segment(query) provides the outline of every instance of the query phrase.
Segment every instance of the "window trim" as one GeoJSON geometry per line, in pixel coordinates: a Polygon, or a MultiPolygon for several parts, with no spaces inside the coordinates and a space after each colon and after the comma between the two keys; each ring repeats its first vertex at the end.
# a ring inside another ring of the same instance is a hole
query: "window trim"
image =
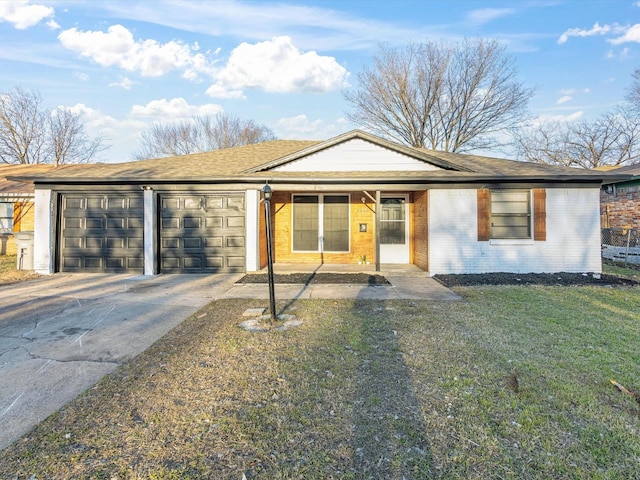
{"type": "Polygon", "coordinates": [[[547,240],[547,188],[541,188],[519,189],[515,188],[511,190],[529,190],[531,193],[532,203],[530,207],[532,227],[531,235],[527,238],[505,239],[491,239],[491,188],[477,188],[477,241],[482,242],[489,242],[493,240],[492,244],[504,244],[527,241],[538,242],[547,240]]]}
{"type": "Polygon", "coordinates": [[[332,193],[292,193],[290,198],[292,207],[291,210],[291,230],[290,234],[291,248],[291,253],[320,253],[347,254],[351,252],[351,197],[350,193],[336,192],[332,193]],[[314,250],[296,250],[294,247],[294,231],[295,203],[294,198],[302,196],[313,197],[318,197],[318,249],[314,250]],[[347,201],[347,215],[348,229],[347,234],[348,245],[347,250],[343,250],[337,251],[324,249],[324,196],[339,196],[346,197],[347,201]]]}

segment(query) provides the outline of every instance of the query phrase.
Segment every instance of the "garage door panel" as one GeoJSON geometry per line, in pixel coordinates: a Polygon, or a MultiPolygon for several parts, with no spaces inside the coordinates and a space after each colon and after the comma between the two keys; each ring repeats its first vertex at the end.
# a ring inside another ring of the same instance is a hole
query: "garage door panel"
{"type": "Polygon", "coordinates": [[[203,245],[203,241],[201,237],[197,237],[195,238],[185,238],[184,241],[184,248],[187,249],[202,249],[203,245]]]}
{"type": "Polygon", "coordinates": [[[245,239],[244,194],[204,194],[200,195],[180,194],[169,194],[162,196],[160,202],[161,208],[160,219],[161,270],[166,273],[192,272],[197,273],[243,271],[245,263],[245,239]]]}
{"type": "Polygon", "coordinates": [[[205,222],[205,226],[208,228],[222,228],[223,226],[224,218],[221,216],[217,217],[206,217],[205,222]]]}
{"type": "Polygon", "coordinates": [[[229,236],[227,237],[226,238],[226,246],[229,247],[244,247],[245,245],[245,238],[243,237],[233,236],[229,236]]]}
{"type": "Polygon", "coordinates": [[[143,258],[143,205],[142,194],[132,194],[69,193],[62,194],[61,231],[60,235],[59,266],[62,271],[107,273],[108,272],[142,272],[144,263],[143,258]]]}
{"type": "Polygon", "coordinates": [[[183,228],[186,229],[201,229],[202,227],[202,218],[198,217],[195,217],[187,216],[183,218],[183,228]]]}

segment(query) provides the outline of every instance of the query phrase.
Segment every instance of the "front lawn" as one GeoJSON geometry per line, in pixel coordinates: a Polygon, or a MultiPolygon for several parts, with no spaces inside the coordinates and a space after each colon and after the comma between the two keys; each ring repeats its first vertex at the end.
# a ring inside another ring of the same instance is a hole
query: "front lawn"
{"type": "Polygon", "coordinates": [[[215,301],[192,316],[143,354],[114,372],[0,455],[4,478],[221,479],[263,478],[348,479],[588,478],[619,479],[640,478],[640,403],[609,384],[612,378],[632,390],[640,390],[640,288],[502,286],[457,288],[464,300],[453,302],[296,300],[287,310],[304,323],[287,331],[252,333],[238,328],[244,309],[261,304],[244,300],[215,301]]]}
{"type": "Polygon", "coordinates": [[[32,271],[21,270],[17,270],[17,255],[0,255],[0,285],[10,284],[32,279],[37,278],[39,275],[32,271]]]}

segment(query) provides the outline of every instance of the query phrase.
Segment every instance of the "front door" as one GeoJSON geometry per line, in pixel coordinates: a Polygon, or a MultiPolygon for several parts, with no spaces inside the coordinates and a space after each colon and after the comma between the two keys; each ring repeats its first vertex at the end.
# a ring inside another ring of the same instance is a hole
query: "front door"
{"type": "Polygon", "coordinates": [[[406,196],[396,196],[392,197],[383,197],[380,201],[381,210],[380,215],[380,263],[392,263],[405,264],[409,263],[409,236],[407,206],[408,202],[406,196]]]}

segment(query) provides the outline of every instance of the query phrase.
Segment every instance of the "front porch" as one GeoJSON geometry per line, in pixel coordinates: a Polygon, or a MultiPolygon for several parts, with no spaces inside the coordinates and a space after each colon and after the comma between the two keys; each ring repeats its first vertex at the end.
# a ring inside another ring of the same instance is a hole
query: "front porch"
{"type": "MultiPolygon", "coordinates": [[[[280,269],[301,268],[312,272],[318,269],[327,272],[340,266],[346,272],[369,272],[394,269],[401,265],[411,270],[425,273],[428,269],[428,191],[373,191],[349,189],[345,191],[328,191],[321,193],[302,191],[274,191],[271,201],[271,226],[274,261],[280,269]]],[[[266,242],[264,209],[260,211],[260,238],[259,267],[263,269],[266,265],[266,242]]]]}

